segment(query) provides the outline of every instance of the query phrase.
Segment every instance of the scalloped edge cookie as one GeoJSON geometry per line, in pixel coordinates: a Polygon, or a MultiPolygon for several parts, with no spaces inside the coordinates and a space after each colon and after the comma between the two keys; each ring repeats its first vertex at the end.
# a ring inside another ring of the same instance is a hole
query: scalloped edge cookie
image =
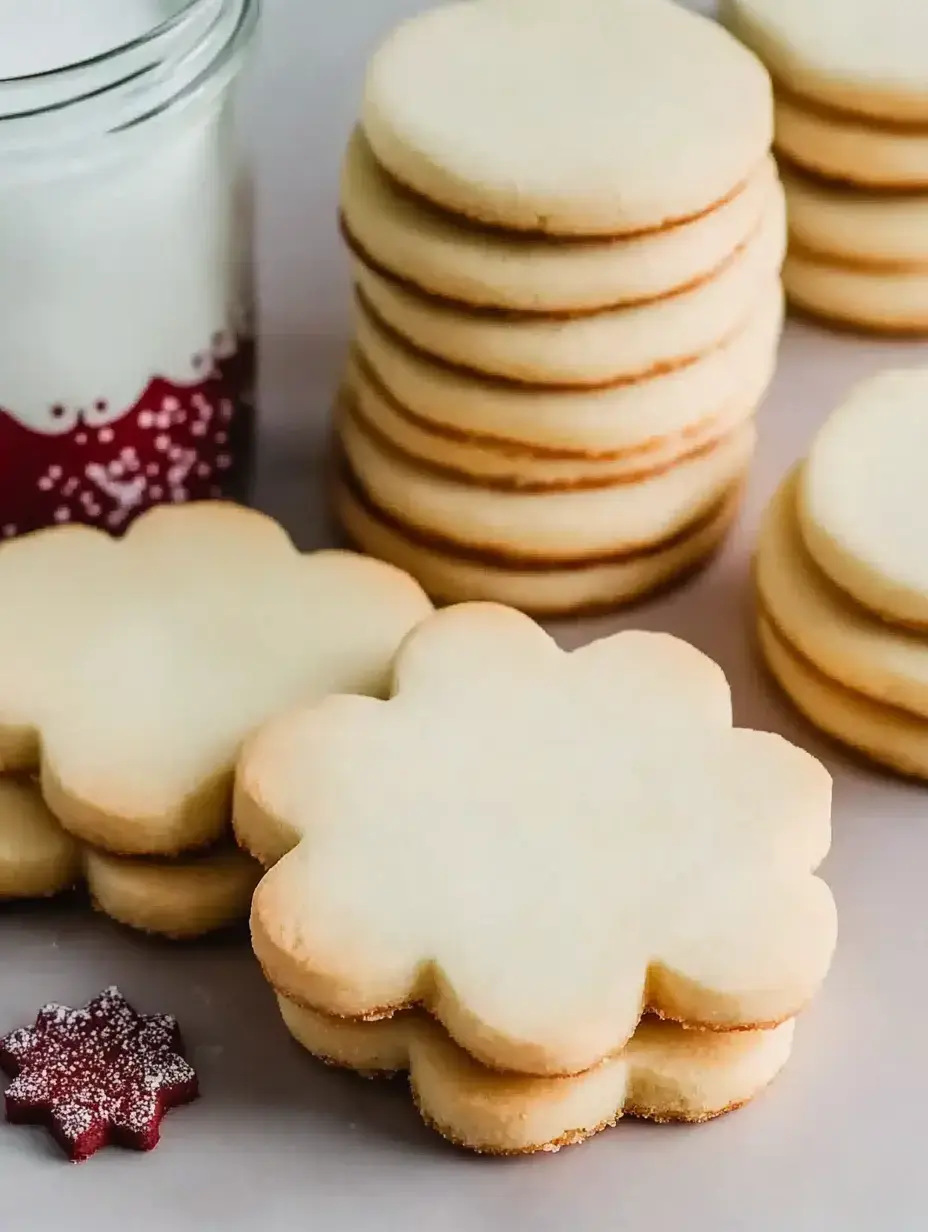
{"type": "Polygon", "coordinates": [[[235,761],[242,741],[266,719],[305,698],[342,690],[377,693],[388,686],[390,661],[403,636],[432,609],[417,582],[389,565],[343,551],[299,552],[281,525],[263,514],[231,504],[205,502],[183,506],[161,506],[142,515],[120,541],[76,524],[42,531],[0,546],[0,771],[38,774],[45,801],[66,830],[84,843],[119,855],[172,856],[215,844],[228,828],[235,761]]]}
{"type": "Polygon", "coordinates": [[[837,916],[831,892],[815,873],[830,845],[831,777],[813,757],[773,734],[733,728],[729,687],[717,665],[677,638],[626,630],[567,654],[531,619],[498,605],[472,602],[437,612],[407,638],[397,656],[389,701],[342,696],[285,715],[258,733],[243,753],[236,784],[235,825],[241,843],[274,864],[256,891],[251,914],[252,945],[271,986],[300,1003],[349,1020],[385,1020],[404,1008],[423,1007],[471,1056],[495,1068],[543,1076],[581,1074],[624,1047],[645,1012],[719,1032],[774,1027],[799,1013],[822,984],[833,954],[837,916]],[[673,774],[663,765],[671,748],[673,774]]]}
{"type": "Polygon", "coordinates": [[[453,1144],[480,1153],[504,1156],[553,1151],[582,1142],[627,1116],[662,1122],[702,1123],[743,1106],[767,1087],[786,1065],[792,1049],[795,1025],[791,1020],[772,1030],[722,1034],[692,1031],[654,1019],[644,1019],[623,1053],[579,1077],[537,1078],[489,1070],[452,1042],[441,1029],[421,1015],[411,1012],[382,1022],[348,1023],[308,1010],[278,995],[278,1005],[286,1028],[301,1046],[324,1062],[375,1077],[407,1072],[414,1102],[424,1121],[453,1144]]]}

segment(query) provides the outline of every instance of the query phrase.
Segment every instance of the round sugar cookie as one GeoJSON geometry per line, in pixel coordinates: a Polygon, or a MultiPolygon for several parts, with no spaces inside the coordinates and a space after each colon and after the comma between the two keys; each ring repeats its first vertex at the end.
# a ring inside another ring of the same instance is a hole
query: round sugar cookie
{"type": "Polygon", "coordinates": [[[380,168],[360,130],[351,137],[343,168],[341,184],[342,225],[347,241],[365,263],[427,293],[465,305],[537,313],[570,313],[652,300],[702,281],[722,266],[757,228],[777,171],[770,158],[732,198],[691,223],[672,226],[634,238],[576,242],[502,233],[466,223],[403,190],[380,168]]]}
{"type": "Polygon", "coordinates": [[[179,939],[192,939],[222,929],[247,918],[252,895],[262,874],[261,866],[246,854],[230,846],[176,860],[138,859],[115,856],[88,848],[84,854],[84,870],[89,891],[97,907],[114,920],[137,930],[179,939]]]}
{"type": "Polygon", "coordinates": [[[3,776],[0,780],[0,900],[34,898],[51,896],[71,887],[81,879],[80,847],[63,829],[44,803],[38,789],[32,782],[3,776]]]}
{"type": "Polygon", "coordinates": [[[655,442],[651,448],[606,459],[555,459],[435,430],[428,422],[413,417],[395,401],[357,355],[352,355],[344,372],[340,399],[346,400],[356,418],[371,432],[418,463],[446,477],[506,491],[540,492],[563,491],[608,487],[618,483],[634,483],[663,472],[682,460],[699,456],[752,416],[758,399],[733,404],[720,415],[697,424],[690,431],[655,442]]]}
{"type": "Polygon", "coordinates": [[[928,9],[917,0],[721,0],[721,15],[728,28],[757,53],[776,79],[798,94],[856,114],[897,121],[928,122],[928,75],[925,70],[925,48],[928,44],[928,9]]]}
{"type": "Polygon", "coordinates": [[[786,194],[791,242],[808,252],[836,258],[841,264],[875,266],[887,272],[911,272],[914,266],[928,271],[928,193],[893,195],[860,191],[828,183],[785,169],[781,173],[786,194]]]}
{"type": "Polygon", "coordinates": [[[763,609],[791,644],[824,675],[883,705],[909,711],[921,718],[928,719],[928,642],[921,636],[890,626],[856,604],[822,574],[809,555],[801,536],[796,509],[797,475],[788,477],[769,505],[763,519],[756,551],[755,580],[763,609]]]}
{"type": "Polygon", "coordinates": [[[762,613],[758,620],[758,637],[762,655],[777,682],[796,707],[814,726],[843,744],[877,762],[904,775],[928,779],[928,722],[869,700],[835,683],[802,658],[762,613]]]}
{"type": "Polygon", "coordinates": [[[773,137],[770,83],[761,65],[717,25],[666,0],[500,0],[491,4],[452,3],[413,18],[396,29],[374,56],[366,76],[362,125],[378,161],[401,183],[456,214],[513,230],[562,235],[621,235],[654,229],[698,216],[736,192],[761,163],[773,137]]]}
{"type": "Polygon", "coordinates": [[[776,101],[776,150],[798,166],[828,179],[859,187],[875,189],[928,189],[928,125],[922,130],[876,127],[874,123],[818,111],[787,95],[779,94],[776,101]]]}
{"type": "Polygon", "coordinates": [[[586,491],[534,493],[503,492],[443,478],[419,466],[369,432],[343,407],[338,419],[339,437],[353,472],[372,503],[392,517],[447,544],[488,554],[508,565],[532,560],[551,564],[612,559],[666,542],[708,513],[743,474],[752,455],[757,433],[752,423],[743,425],[701,457],[680,463],[664,473],[639,482],[586,491]]]}
{"type": "Polygon", "coordinates": [[[925,482],[925,460],[928,455],[928,367],[887,371],[857,385],[817,434],[801,474],[798,501],[799,516],[806,545],[821,569],[858,601],[885,619],[928,628],[928,487],[925,482]]]}
{"type": "Polygon", "coordinates": [[[785,206],[781,187],[776,184],[759,230],[715,276],[691,289],[650,303],[561,319],[470,312],[412,291],[354,260],[356,283],[365,302],[383,322],[419,350],[467,370],[524,384],[574,388],[605,386],[653,375],[690,363],[732,335],[781,266],[785,248],[785,206]]]}
{"type": "Polygon", "coordinates": [[[741,402],[759,401],[771,378],[782,326],[784,297],[778,280],[771,279],[733,335],[690,365],[651,378],[600,389],[573,391],[524,387],[487,379],[454,369],[414,350],[384,326],[357,300],[354,323],[356,346],[381,385],[412,415],[456,436],[567,459],[610,458],[658,447],[666,438],[685,433],[741,402]]]}
{"type": "Polygon", "coordinates": [[[688,575],[710,559],[723,540],[737,512],[739,489],[735,488],[703,522],[668,545],[612,562],[572,565],[566,564],[553,568],[507,567],[441,548],[383,514],[371,504],[347,474],[336,483],[335,512],[350,541],[369,554],[398,565],[415,577],[435,601],[445,604],[472,601],[489,601],[507,604],[538,617],[553,618],[611,610],[633,602],[688,575]]]}
{"type": "Polygon", "coordinates": [[[788,1061],[793,1044],[793,1021],[772,1030],[719,1033],[688,1031],[677,1024],[645,1018],[624,1050],[587,1073],[565,1078],[536,1078],[498,1072],[481,1065],[424,1015],[404,1013],[376,1022],[353,1022],[310,1011],[277,994],[282,1021],[299,1044],[324,1061],[374,1076],[408,1071],[412,1094],[422,1118],[446,1139],[469,1150],[496,1155],[524,1154],[576,1144],[612,1125],[623,1115],[666,1121],[702,1122],[745,1104],[768,1085],[788,1061]]]}
{"type": "Polygon", "coordinates": [[[799,309],[835,325],[895,336],[920,336],[928,334],[928,270],[917,267],[885,269],[845,263],[838,258],[813,253],[793,244],[783,266],[783,284],[788,300],[799,309]]]}

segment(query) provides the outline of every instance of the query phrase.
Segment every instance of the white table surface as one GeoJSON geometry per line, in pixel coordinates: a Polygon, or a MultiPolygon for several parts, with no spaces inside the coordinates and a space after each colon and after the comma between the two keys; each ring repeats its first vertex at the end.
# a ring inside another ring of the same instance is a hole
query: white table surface
{"type": "MultiPolygon", "coordinates": [[[[851,381],[882,366],[928,359],[928,347],[859,341],[795,323],[787,329],[778,376],[762,413],[762,447],[744,514],[723,556],[688,589],[622,617],[560,628],[567,645],[627,624],[679,633],[718,659],[732,678],[739,723],[778,730],[820,755],[835,775],[835,842],[825,871],[839,901],[840,950],[825,990],[800,1023],[793,1063],[768,1094],[743,1111],[700,1128],[655,1127],[627,1122],[581,1147],[525,1160],[496,1161],[454,1152],[421,1125],[401,1083],[373,1084],[317,1066],[288,1040],[242,937],[183,947],[140,938],[74,906],[35,906],[0,911],[0,1032],[28,1021],[49,998],[77,1005],[115,981],[141,1010],[176,1012],[202,1079],[202,1100],[168,1116],[161,1146],[150,1156],[110,1150],[79,1167],[67,1165],[42,1131],[0,1125],[0,1230],[134,1231],[315,1232],[525,1230],[645,1229],[649,1232],[913,1232],[926,1226],[925,1107],[928,1102],[928,991],[920,967],[928,939],[928,794],[851,762],[799,721],[758,670],[749,635],[748,557],[759,511],[777,480],[851,381]]],[[[380,32],[416,4],[411,0],[268,0],[264,44],[253,88],[252,118],[262,185],[261,270],[264,363],[261,503],[284,518],[305,545],[327,541],[318,476],[328,399],[345,338],[345,265],[336,240],[334,213],[338,154],[352,120],[364,57],[380,32]]]]}

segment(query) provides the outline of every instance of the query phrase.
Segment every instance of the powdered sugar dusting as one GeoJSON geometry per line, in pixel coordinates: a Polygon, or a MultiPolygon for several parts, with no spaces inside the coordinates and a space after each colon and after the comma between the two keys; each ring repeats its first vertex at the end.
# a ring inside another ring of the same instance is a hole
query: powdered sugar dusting
{"type": "Polygon", "coordinates": [[[80,1010],[53,1003],[42,1008],[33,1026],[16,1030],[0,1042],[0,1067],[13,1078],[6,1092],[7,1117],[11,1122],[44,1124],[73,1160],[84,1160],[109,1141],[146,1151],[157,1144],[161,1119],[169,1108],[196,1098],[197,1076],[183,1055],[178,1022],[169,1015],[140,1016],[115,987],[110,987],[80,1010]]]}

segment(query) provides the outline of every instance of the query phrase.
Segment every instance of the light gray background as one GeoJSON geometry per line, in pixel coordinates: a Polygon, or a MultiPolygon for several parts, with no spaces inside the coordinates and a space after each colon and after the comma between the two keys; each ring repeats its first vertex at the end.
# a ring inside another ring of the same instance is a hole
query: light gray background
{"type": "MultiPolygon", "coordinates": [[[[113,981],[143,1010],[177,1013],[202,1080],[202,1101],[168,1117],[160,1149],[146,1157],[110,1150],[79,1167],[67,1166],[41,1131],[0,1126],[0,1229],[9,1232],[66,1228],[99,1232],[192,1232],[205,1229],[337,1232],[426,1228],[431,1232],[520,1229],[542,1232],[614,1228],[708,1232],[907,1232],[925,1228],[928,995],[920,967],[928,940],[928,812],[925,792],[851,763],[800,723],[757,671],[749,636],[748,563],[758,510],[824,415],[854,379],[884,365],[928,358],[922,347],[864,342],[793,324],[787,332],[778,379],[763,411],[761,455],[742,520],[723,557],[688,590],[625,616],[558,630],[568,645],[629,624],[672,630],[716,656],[732,678],[739,722],[781,731],[821,755],[836,775],[835,844],[826,868],[842,915],[839,954],[825,991],[800,1024],[793,1064],[767,1095],[740,1113],[696,1129],[624,1124],[582,1147],[523,1161],[499,1162],[456,1153],[420,1125],[401,1084],[375,1085],[318,1067],[288,1040],[242,939],[181,947],[141,939],[74,908],[39,906],[0,912],[0,1031],[28,1021],[47,999],[79,1004],[113,981]]],[[[364,58],[382,30],[418,5],[413,0],[269,0],[251,113],[261,179],[261,281],[265,335],[263,504],[283,516],[306,545],[325,540],[318,475],[325,413],[345,335],[346,274],[334,227],[337,159],[353,117],[364,58]]]]}

